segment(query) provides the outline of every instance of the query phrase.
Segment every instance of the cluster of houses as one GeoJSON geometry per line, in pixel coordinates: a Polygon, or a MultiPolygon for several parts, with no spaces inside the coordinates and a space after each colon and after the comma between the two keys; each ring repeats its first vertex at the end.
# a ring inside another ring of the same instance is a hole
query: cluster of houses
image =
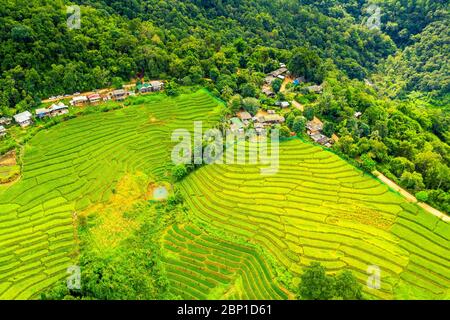
{"type": "MultiPolygon", "coordinates": [[[[106,101],[110,100],[121,101],[125,100],[128,96],[135,95],[135,91],[129,88],[133,88],[136,86],[133,85],[129,86],[123,86],[128,90],[122,89],[115,90],[103,95],[96,93],[85,95],[81,95],[78,93],[74,94],[70,103],[71,106],[81,106],[89,103],[90,104],[94,105],[102,101],[106,101]]],[[[14,115],[13,118],[1,117],[0,120],[0,138],[5,136],[7,132],[5,126],[10,125],[13,119],[20,127],[25,128],[33,123],[33,116],[28,110],[14,115]]],[[[41,119],[47,117],[53,117],[69,113],[69,107],[62,102],[58,102],[47,108],[40,108],[35,110],[35,117],[41,119]]],[[[142,94],[164,90],[164,83],[160,81],[149,81],[151,82],[138,84],[135,89],[138,93],[142,94]]],[[[63,98],[63,95],[58,97],[53,97],[50,99],[63,98]]]]}
{"type": "Polygon", "coordinates": [[[318,143],[328,148],[329,148],[333,145],[333,140],[322,134],[323,127],[323,123],[316,117],[315,116],[313,120],[308,122],[307,125],[307,133],[311,138],[313,140],[317,143],[318,143]]]}
{"type": "MultiPolygon", "coordinates": [[[[71,106],[80,106],[84,105],[88,103],[94,105],[102,101],[107,101],[111,100],[118,101],[123,101],[129,96],[135,96],[135,91],[128,88],[126,90],[124,85],[124,88],[111,91],[106,94],[102,95],[98,93],[91,94],[86,96],[84,95],[80,95],[74,96],[70,102],[71,106]]],[[[141,94],[160,91],[164,88],[164,83],[160,81],[149,81],[151,82],[138,84],[136,87],[136,91],[141,94]]]]}
{"type": "Polygon", "coordinates": [[[271,88],[272,83],[277,79],[284,80],[289,73],[289,71],[284,63],[280,63],[280,68],[266,75],[264,82],[265,84],[262,89],[262,92],[268,97],[274,97],[275,95],[271,88]]]}
{"type": "Polygon", "coordinates": [[[273,110],[268,110],[267,113],[262,113],[260,112],[253,117],[249,112],[243,111],[237,112],[236,117],[230,118],[230,128],[232,132],[239,133],[244,133],[244,130],[252,124],[257,134],[261,135],[265,134],[267,126],[268,128],[275,124],[281,124],[285,122],[285,118],[283,116],[279,115],[273,110]]]}

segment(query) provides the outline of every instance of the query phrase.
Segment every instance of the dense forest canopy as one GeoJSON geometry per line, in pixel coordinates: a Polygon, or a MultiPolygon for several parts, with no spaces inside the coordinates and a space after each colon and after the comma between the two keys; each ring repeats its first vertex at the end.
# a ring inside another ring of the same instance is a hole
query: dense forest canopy
{"type": "Polygon", "coordinates": [[[0,9],[1,31],[0,35],[1,91],[0,105],[4,113],[8,113],[8,107],[22,110],[48,96],[103,87],[116,76],[126,80],[137,75],[178,79],[196,72],[208,77],[212,69],[226,70],[233,74],[239,67],[250,67],[257,71],[267,72],[277,59],[289,59],[290,50],[300,44],[318,52],[324,58],[331,58],[335,64],[350,76],[362,79],[379,61],[395,51],[395,46],[388,36],[378,32],[373,32],[355,23],[355,19],[347,14],[346,18],[325,16],[312,6],[299,6],[297,2],[287,1],[225,1],[214,3],[206,1],[107,1],[103,3],[95,1],[77,1],[84,5],[81,10],[81,29],[68,30],[67,25],[66,1],[15,1],[9,0],[0,9]],[[243,37],[245,44],[237,50],[231,44],[243,37]]]}

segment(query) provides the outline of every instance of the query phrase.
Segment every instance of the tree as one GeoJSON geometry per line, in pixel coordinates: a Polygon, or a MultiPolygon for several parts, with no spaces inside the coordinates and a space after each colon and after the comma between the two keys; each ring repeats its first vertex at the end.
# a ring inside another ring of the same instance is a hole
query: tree
{"type": "Polygon", "coordinates": [[[292,127],[293,131],[297,133],[298,134],[304,133],[306,128],[306,118],[302,116],[298,116],[294,119],[292,127]]]}
{"type": "Polygon", "coordinates": [[[325,269],[320,263],[314,262],[307,266],[300,278],[301,280],[299,288],[299,294],[302,299],[311,300],[328,300],[332,298],[335,294],[334,287],[335,282],[333,277],[326,275],[325,269]]]}
{"type": "Polygon", "coordinates": [[[290,137],[290,133],[291,133],[290,129],[286,126],[282,126],[280,129],[280,137],[285,138],[290,137]]]}
{"type": "Polygon", "coordinates": [[[402,175],[400,179],[401,184],[405,187],[412,190],[417,191],[419,191],[425,188],[425,186],[423,182],[423,178],[421,174],[417,172],[410,173],[412,172],[405,171],[402,175]]]}
{"type": "Polygon", "coordinates": [[[362,287],[353,274],[349,270],[345,270],[336,277],[335,290],[335,296],[344,300],[362,300],[362,287]]]}
{"type": "Polygon", "coordinates": [[[320,83],[322,82],[324,77],[324,73],[322,67],[322,60],[317,53],[307,48],[301,47],[296,49],[293,53],[292,57],[288,65],[291,72],[299,76],[303,76],[309,81],[320,83]]]}
{"type": "Polygon", "coordinates": [[[179,181],[183,179],[188,173],[188,171],[185,165],[181,164],[174,167],[173,166],[172,173],[173,178],[174,176],[175,181],[179,181]]]}
{"type": "Polygon", "coordinates": [[[238,112],[240,109],[243,103],[243,100],[241,96],[239,95],[235,95],[231,97],[228,103],[228,105],[230,109],[233,114],[238,112]]]}
{"type": "Polygon", "coordinates": [[[290,112],[288,116],[286,118],[286,125],[291,128],[293,127],[294,121],[296,117],[294,113],[290,112]]]}
{"type": "Polygon", "coordinates": [[[279,93],[281,89],[282,85],[282,80],[277,78],[278,79],[275,79],[272,83],[272,88],[275,93],[279,93]]]}
{"type": "Polygon", "coordinates": [[[415,198],[416,197],[418,201],[425,202],[427,202],[429,200],[429,196],[428,192],[424,191],[420,191],[415,194],[415,198]]]}
{"type": "Polygon", "coordinates": [[[123,82],[122,78],[118,77],[114,77],[112,80],[112,85],[114,89],[120,89],[122,88],[124,83],[123,82]]]}
{"type": "Polygon", "coordinates": [[[331,122],[325,121],[323,128],[323,132],[327,137],[331,138],[331,137],[335,132],[335,125],[331,122]]]}
{"type": "Polygon", "coordinates": [[[363,154],[361,157],[361,165],[365,172],[372,173],[376,168],[376,162],[367,154],[363,154]]]}
{"type": "Polygon", "coordinates": [[[193,66],[189,69],[189,73],[190,77],[191,78],[193,83],[199,83],[200,81],[203,77],[203,71],[201,67],[199,66],[193,66]]]}
{"type": "Polygon", "coordinates": [[[249,97],[255,97],[256,93],[256,87],[249,83],[246,83],[241,86],[241,93],[244,98],[249,97]]]}
{"type": "Polygon", "coordinates": [[[308,121],[312,121],[314,119],[315,115],[315,111],[314,107],[310,106],[306,106],[308,107],[305,107],[304,111],[304,115],[308,121]]]}
{"type": "Polygon", "coordinates": [[[412,172],[414,172],[415,168],[415,167],[414,163],[413,163],[406,158],[402,157],[396,157],[390,161],[390,171],[399,178],[405,171],[412,172]]]}
{"type": "Polygon", "coordinates": [[[173,81],[169,81],[165,87],[165,91],[168,96],[178,96],[179,94],[179,87],[177,83],[173,81]]]}
{"type": "Polygon", "coordinates": [[[355,151],[356,147],[354,143],[354,140],[352,136],[347,134],[340,137],[339,141],[337,142],[336,146],[338,149],[339,150],[345,154],[352,156],[354,156],[356,152],[355,151]]]}
{"type": "Polygon", "coordinates": [[[260,103],[258,99],[250,97],[243,99],[243,107],[245,110],[253,115],[256,114],[260,107],[260,103]]]}

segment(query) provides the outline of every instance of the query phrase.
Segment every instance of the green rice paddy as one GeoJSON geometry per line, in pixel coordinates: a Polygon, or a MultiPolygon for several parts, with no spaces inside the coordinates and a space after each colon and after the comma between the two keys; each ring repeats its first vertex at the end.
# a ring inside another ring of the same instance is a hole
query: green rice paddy
{"type": "MultiPolygon", "coordinates": [[[[165,232],[162,243],[163,263],[172,293],[186,299],[286,299],[292,296],[277,279],[276,265],[289,270],[296,280],[309,262],[319,261],[332,273],[348,267],[364,285],[368,279],[367,268],[375,264],[381,271],[381,289],[363,288],[367,296],[376,299],[427,299],[450,298],[450,226],[407,201],[378,181],[365,175],[335,155],[316,146],[296,140],[280,143],[280,170],[274,175],[262,176],[257,165],[209,165],[201,168],[179,183],[188,207],[189,224],[170,226],[165,232]]],[[[210,127],[219,120],[218,111],[221,105],[205,91],[170,99],[158,94],[132,100],[130,106],[111,112],[84,115],[38,133],[25,147],[22,177],[18,182],[0,190],[0,299],[26,299],[38,297],[39,293],[65,278],[67,268],[76,262],[79,251],[75,221],[78,214],[93,205],[108,202],[118,181],[127,174],[142,172],[158,181],[169,180],[171,150],[173,146],[170,137],[175,129],[183,128],[193,131],[193,121],[203,121],[203,127],[210,127]]]]}
{"type": "Polygon", "coordinates": [[[331,272],[337,272],[344,268],[350,269],[364,286],[364,291],[369,298],[380,299],[436,299],[448,297],[450,285],[450,225],[413,205],[378,181],[362,173],[332,153],[300,140],[291,140],[280,144],[280,168],[277,174],[270,176],[261,176],[259,167],[248,165],[212,165],[201,168],[182,182],[182,187],[194,217],[206,224],[226,230],[230,234],[245,238],[266,250],[297,277],[301,274],[302,268],[314,261],[319,261],[331,272]],[[381,271],[381,289],[371,289],[366,286],[369,266],[378,266],[381,271]]]}
{"type": "Polygon", "coordinates": [[[91,205],[108,201],[117,182],[126,173],[143,172],[157,179],[163,179],[170,170],[167,166],[170,162],[172,131],[178,128],[193,130],[193,119],[202,121],[206,127],[217,121],[217,109],[219,104],[204,91],[168,100],[162,96],[150,96],[136,99],[134,105],[113,112],[89,114],[63,123],[39,133],[27,144],[23,161],[24,165],[21,180],[9,187],[0,191],[0,299],[26,299],[36,297],[38,293],[67,276],[66,269],[76,261],[78,249],[75,239],[74,217],[91,205]]]}

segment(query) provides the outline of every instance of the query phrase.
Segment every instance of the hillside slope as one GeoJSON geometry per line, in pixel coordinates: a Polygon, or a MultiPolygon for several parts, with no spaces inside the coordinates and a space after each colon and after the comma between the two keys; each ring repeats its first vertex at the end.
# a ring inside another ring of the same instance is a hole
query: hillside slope
{"type": "Polygon", "coordinates": [[[258,166],[226,165],[212,165],[202,168],[183,181],[182,186],[193,216],[213,228],[225,229],[228,234],[239,236],[261,246],[298,278],[303,268],[313,261],[320,261],[331,273],[349,267],[364,286],[364,290],[369,297],[380,299],[442,299],[448,297],[450,286],[449,258],[450,254],[450,225],[408,202],[401,196],[389,190],[387,186],[365,175],[333,154],[315,146],[295,140],[282,143],[280,151],[280,171],[274,176],[261,176],[258,166]],[[369,278],[369,270],[374,267],[381,269],[381,289],[371,289],[365,285],[369,278]]]}
{"type": "Polygon", "coordinates": [[[0,192],[0,299],[30,299],[67,276],[67,268],[77,260],[80,249],[75,239],[79,222],[77,217],[85,210],[98,204],[107,203],[114,194],[116,186],[123,176],[140,172],[149,176],[151,180],[162,179],[170,169],[171,134],[175,128],[193,129],[192,117],[203,122],[205,127],[210,126],[218,120],[218,103],[203,91],[198,93],[173,99],[158,97],[141,98],[128,108],[106,113],[99,112],[65,122],[37,134],[25,147],[21,180],[6,188],[2,186],[0,192]]]}

